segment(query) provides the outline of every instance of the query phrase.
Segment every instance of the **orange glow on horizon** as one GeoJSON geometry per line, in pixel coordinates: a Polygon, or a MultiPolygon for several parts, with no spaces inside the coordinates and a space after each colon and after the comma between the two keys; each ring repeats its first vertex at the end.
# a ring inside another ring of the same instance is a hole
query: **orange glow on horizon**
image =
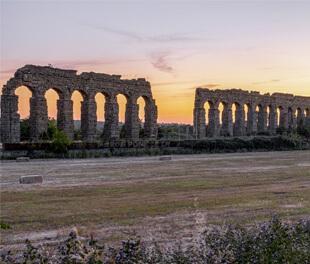
{"type": "MultiPolygon", "coordinates": [[[[150,80],[152,88],[153,96],[158,107],[158,123],[176,123],[193,124],[193,114],[195,95],[195,87],[203,87],[203,81],[195,81],[191,82],[186,79],[190,76],[186,76],[178,78],[173,77],[173,82],[169,83],[169,78],[161,73],[158,77],[163,79],[157,79],[155,75],[150,80]]],[[[254,85],[250,82],[249,76],[245,76],[244,79],[240,79],[236,82],[236,77],[228,74],[218,81],[204,82],[209,84],[214,83],[220,85],[209,89],[223,89],[234,88],[251,91],[258,91],[262,94],[269,92],[271,94],[276,92],[283,93],[288,93],[301,96],[310,96],[310,91],[309,86],[310,80],[306,75],[303,79],[297,80],[296,79],[278,82],[274,82],[266,84],[254,85]]],[[[19,96],[19,108],[18,112],[21,119],[28,117],[30,113],[29,104],[29,100],[32,94],[28,88],[24,87],[20,87],[16,89],[15,94],[19,96]]],[[[57,118],[57,110],[56,103],[58,96],[54,90],[50,90],[46,94],[49,117],[57,118]]],[[[73,118],[76,120],[80,119],[80,115],[81,102],[83,99],[82,95],[77,91],[71,96],[74,103],[73,118]]],[[[104,105],[105,99],[103,95],[99,95],[99,97],[96,96],[98,121],[104,121],[104,105]]],[[[124,96],[119,96],[124,98],[120,100],[119,113],[119,121],[124,122],[126,100],[124,96]]],[[[145,104],[143,99],[139,97],[139,118],[144,120],[144,110],[145,104]]],[[[6,82],[14,73],[1,76],[1,85],[3,86],[6,82]]],[[[104,72],[104,70],[97,70],[97,72],[104,72]]],[[[252,79],[258,79],[255,75],[252,79]]],[[[143,76],[142,74],[137,76],[143,76]]]]}

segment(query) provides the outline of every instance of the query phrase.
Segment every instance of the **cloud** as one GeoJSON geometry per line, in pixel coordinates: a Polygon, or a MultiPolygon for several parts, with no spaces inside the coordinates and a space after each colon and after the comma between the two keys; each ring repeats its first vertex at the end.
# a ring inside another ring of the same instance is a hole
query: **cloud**
{"type": "Polygon", "coordinates": [[[201,39],[187,36],[190,34],[186,33],[176,33],[157,35],[148,36],[146,35],[140,34],[133,32],[122,30],[101,26],[91,25],[87,25],[90,27],[97,29],[102,30],[118,35],[129,38],[130,39],[139,42],[184,42],[199,41],[203,39],[201,39]]]}
{"type": "Polygon", "coordinates": [[[158,83],[154,83],[153,82],[152,87],[157,86],[168,86],[173,85],[184,84],[193,83],[193,81],[180,81],[176,82],[172,82],[158,83]]]}
{"type": "Polygon", "coordinates": [[[82,66],[92,65],[106,65],[113,64],[126,63],[133,62],[144,61],[141,59],[103,59],[99,61],[98,60],[94,60],[74,61],[57,61],[53,63],[54,67],[61,68],[78,68],[82,66]]]}
{"type": "Polygon", "coordinates": [[[1,70],[0,73],[3,74],[12,74],[17,70],[15,69],[8,69],[6,70],[1,70]]]}
{"type": "Polygon", "coordinates": [[[55,68],[70,69],[77,69],[84,66],[96,66],[114,64],[127,63],[143,61],[146,61],[146,59],[124,59],[119,58],[115,59],[111,59],[93,60],[68,61],[59,60],[51,61],[30,61],[32,62],[20,61],[16,62],[16,68],[12,68],[4,69],[0,71],[1,74],[14,74],[18,68],[22,67],[27,64],[30,64],[42,66],[46,66],[51,65],[55,68]]]}
{"type": "Polygon", "coordinates": [[[273,80],[263,82],[259,82],[251,83],[254,85],[266,84],[271,83],[278,82],[282,81],[279,79],[271,79],[273,80]]]}
{"type": "Polygon", "coordinates": [[[196,85],[198,86],[187,88],[189,89],[204,88],[212,88],[210,89],[220,86],[220,84],[214,84],[210,83],[208,84],[196,85]]]}
{"type": "Polygon", "coordinates": [[[206,84],[199,87],[203,88],[212,88],[220,86],[219,84],[206,84]]]}
{"type": "Polygon", "coordinates": [[[151,63],[153,66],[155,68],[163,72],[172,73],[174,72],[174,70],[170,65],[170,61],[169,63],[170,58],[169,57],[171,54],[171,52],[167,51],[166,52],[162,52],[156,53],[151,54],[151,63]]]}
{"type": "Polygon", "coordinates": [[[187,54],[176,55],[177,51],[179,53],[185,52],[182,50],[175,51],[167,50],[169,51],[155,52],[154,52],[149,55],[150,57],[150,61],[154,68],[155,68],[163,72],[170,73],[175,73],[175,69],[171,66],[172,62],[185,60],[190,57],[201,53],[201,51],[190,52],[187,52],[187,54]]]}
{"type": "Polygon", "coordinates": [[[171,95],[168,97],[173,98],[179,98],[191,96],[195,95],[192,93],[187,92],[188,93],[179,93],[176,95],[171,95]]]}

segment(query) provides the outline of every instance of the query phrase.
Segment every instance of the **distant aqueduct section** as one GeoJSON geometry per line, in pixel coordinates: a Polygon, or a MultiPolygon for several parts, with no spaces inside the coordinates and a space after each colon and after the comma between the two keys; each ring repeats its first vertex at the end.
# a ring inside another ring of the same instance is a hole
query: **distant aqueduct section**
{"type": "Polygon", "coordinates": [[[242,90],[233,89],[229,90],[211,90],[197,87],[195,97],[194,120],[194,128],[197,138],[224,136],[241,136],[258,132],[262,132],[266,131],[275,132],[278,127],[295,128],[300,125],[305,125],[310,126],[310,117],[309,113],[310,105],[310,97],[295,96],[291,94],[275,93],[271,95],[267,94],[262,95],[258,92],[250,92],[242,90]],[[209,109],[207,114],[204,106],[206,102],[209,104],[209,109]],[[208,116],[208,127],[206,130],[206,113],[208,116]],[[233,114],[236,120],[233,121],[233,114]]]}
{"type": "Polygon", "coordinates": [[[38,140],[43,132],[47,130],[48,123],[47,108],[47,103],[45,97],[46,91],[52,88],[58,93],[59,99],[57,102],[57,126],[59,130],[63,130],[72,140],[74,134],[72,93],[77,90],[82,94],[83,100],[81,103],[81,130],[84,141],[92,141],[96,140],[96,130],[97,118],[96,111],[97,107],[95,99],[96,93],[102,93],[105,97],[105,123],[103,133],[105,138],[119,138],[119,107],[117,101],[117,94],[123,94],[127,100],[125,116],[125,138],[130,139],[135,139],[139,138],[139,106],[137,102],[138,97],[143,97],[145,101],[145,136],[148,138],[157,138],[157,107],[152,96],[150,83],[144,79],[130,80],[121,80],[121,75],[111,75],[91,72],[89,73],[84,72],[77,76],[76,70],[66,70],[49,67],[45,67],[30,65],[26,65],[16,71],[14,77],[9,80],[3,88],[1,99],[1,136],[2,142],[20,142],[20,117],[18,113],[18,97],[14,93],[17,88],[21,86],[27,86],[32,93],[30,100],[30,136],[32,141],[38,140]]]}

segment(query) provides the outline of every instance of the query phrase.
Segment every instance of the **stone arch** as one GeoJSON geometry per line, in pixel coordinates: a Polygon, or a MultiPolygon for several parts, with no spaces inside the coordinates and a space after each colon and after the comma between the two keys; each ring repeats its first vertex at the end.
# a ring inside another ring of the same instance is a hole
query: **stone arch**
{"type": "Polygon", "coordinates": [[[220,135],[220,122],[219,111],[218,106],[219,108],[219,102],[217,101],[207,100],[204,105],[208,105],[206,113],[207,117],[207,122],[208,120],[206,135],[208,137],[216,137],[220,135]]]}
{"type": "Polygon", "coordinates": [[[297,107],[296,112],[295,110],[296,126],[299,127],[305,125],[305,117],[304,112],[301,107],[297,107]]]}
{"type": "MultiPolygon", "coordinates": [[[[32,85],[22,82],[16,82],[19,83],[10,87],[9,92],[13,92],[13,96],[12,99],[18,101],[18,96],[14,92],[21,87],[27,87],[30,92],[31,92],[31,96],[29,100],[29,118],[30,136],[29,141],[36,141],[41,139],[42,135],[47,129],[48,124],[47,113],[47,104],[44,95],[43,89],[39,89],[32,85]]],[[[15,127],[16,132],[14,133],[15,135],[16,141],[10,141],[13,142],[20,142],[20,135],[18,135],[20,132],[20,128],[19,124],[13,124],[14,120],[11,121],[11,126],[15,127]]],[[[20,115],[16,116],[16,123],[19,122],[20,115]]],[[[16,104],[16,109],[12,110],[17,113],[18,107],[16,104]]],[[[6,107],[2,104],[2,110],[6,107]]],[[[15,103],[12,102],[14,107],[15,103]]],[[[1,118],[3,119],[3,114],[1,118]]],[[[3,141],[6,142],[6,140],[3,141]]]]}
{"type": "Polygon", "coordinates": [[[31,109],[30,111],[31,106],[30,101],[34,94],[33,90],[29,86],[21,85],[12,90],[14,95],[12,98],[17,99],[16,112],[13,114],[15,114],[16,122],[16,137],[21,139],[19,140],[23,141],[27,141],[31,140],[30,131],[30,117],[31,109]],[[26,121],[22,124],[22,119],[26,121]],[[23,127],[20,126],[23,125],[23,127]]]}
{"type": "MultiPolygon", "coordinates": [[[[155,103],[155,100],[150,97],[150,96],[145,94],[141,94],[138,99],[142,97],[144,101],[145,105],[144,106],[144,137],[147,138],[152,138],[157,137],[157,125],[155,120],[157,120],[157,107],[155,103]]],[[[140,107],[139,104],[138,107],[140,107]]]]}
{"type": "MultiPolygon", "coordinates": [[[[252,91],[250,92],[239,89],[216,90],[212,90],[204,88],[197,88],[195,95],[194,122],[194,129],[197,138],[204,138],[205,115],[205,111],[203,107],[206,98],[211,101],[229,102],[231,112],[237,113],[237,107],[234,103],[246,102],[248,108],[246,121],[246,126],[247,132],[255,132],[255,127],[257,124],[258,119],[262,119],[262,124],[260,130],[263,131],[270,130],[273,134],[278,126],[277,121],[279,118],[279,125],[288,128],[288,107],[291,106],[293,110],[297,106],[301,106],[309,109],[309,103],[310,97],[295,96],[291,94],[275,93],[271,95],[269,93],[262,95],[258,92],[252,91]],[[262,109],[257,113],[262,115],[262,117],[258,118],[256,116],[256,106],[260,104],[262,109]],[[252,117],[253,122],[250,121],[252,117]]],[[[234,127],[234,135],[243,135],[243,124],[236,124],[237,118],[234,127]]],[[[222,123],[221,135],[224,135],[223,131],[225,126],[222,123]]],[[[244,111],[243,107],[238,107],[240,113],[244,111]]],[[[241,123],[243,122],[243,117],[241,119],[241,123]]]]}
{"type": "MultiPolygon", "coordinates": [[[[151,107],[147,108],[152,110],[150,137],[157,137],[157,109],[155,101],[152,97],[151,86],[146,80],[141,78],[133,80],[123,80],[120,75],[111,75],[100,73],[90,73],[84,72],[77,76],[77,70],[64,70],[46,66],[25,65],[25,66],[17,70],[12,78],[3,87],[1,99],[1,137],[4,142],[19,142],[19,117],[17,113],[18,100],[14,93],[14,89],[22,85],[33,87],[33,92],[31,105],[35,106],[36,126],[37,128],[34,139],[38,139],[39,130],[46,127],[44,118],[40,117],[36,113],[45,114],[46,102],[44,95],[49,88],[56,88],[63,92],[57,103],[57,126],[68,134],[70,139],[73,139],[73,103],[70,97],[74,91],[78,90],[82,93],[83,101],[81,108],[81,113],[82,125],[84,117],[84,140],[92,140],[95,138],[96,116],[96,103],[94,97],[97,92],[105,92],[109,94],[105,107],[105,137],[108,138],[118,137],[118,109],[116,97],[118,93],[145,95],[149,97],[152,101],[151,107]]],[[[132,102],[127,106],[129,108],[137,102],[132,102]]]]}
{"type": "Polygon", "coordinates": [[[288,128],[288,114],[287,109],[289,109],[284,106],[280,105],[277,109],[278,113],[278,127],[284,128],[288,128]]]}

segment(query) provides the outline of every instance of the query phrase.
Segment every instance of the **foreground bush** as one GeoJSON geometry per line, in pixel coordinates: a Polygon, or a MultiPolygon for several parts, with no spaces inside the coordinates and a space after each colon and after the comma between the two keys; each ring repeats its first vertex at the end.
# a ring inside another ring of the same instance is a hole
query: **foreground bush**
{"type": "Polygon", "coordinates": [[[177,245],[163,249],[159,247],[156,243],[150,247],[145,246],[139,239],[133,240],[123,240],[120,246],[117,248],[98,246],[97,242],[92,239],[87,243],[82,243],[75,233],[71,233],[63,245],[59,246],[57,251],[52,257],[48,257],[44,250],[36,248],[27,240],[26,243],[26,251],[21,255],[12,255],[10,251],[1,256],[3,263],[112,263],[118,264],[125,263],[162,263],[166,264],[181,263],[187,264],[218,263],[279,263],[283,264],[288,263],[310,263],[310,219],[293,224],[284,223],[280,221],[277,215],[273,215],[271,219],[268,223],[253,226],[249,228],[245,228],[238,225],[233,226],[211,227],[201,234],[198,241],[192,241],[188,246],[177,245]]]}

